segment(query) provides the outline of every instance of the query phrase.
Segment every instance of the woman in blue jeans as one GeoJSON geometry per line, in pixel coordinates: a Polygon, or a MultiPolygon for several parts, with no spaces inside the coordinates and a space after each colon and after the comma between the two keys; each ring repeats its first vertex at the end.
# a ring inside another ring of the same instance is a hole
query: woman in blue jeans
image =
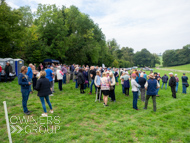
{"type": "Polygon", "coordinates": [[[53,113],[52,106],[49,99],[49,95],[52,94],[52,93],[49,80],[46,78],[45,79],[46,73],[45,71],[41,71],[40,73],[40,77],[37,82],[36,89],[38,91],[38,95],[40,98],[44,112],[42,115],[42,117],[47,117],[47,115],[48,117],[46,108],[45,103],[45,99],[47,103],[48,104],[50,109],[50,113],[53,113]]]}

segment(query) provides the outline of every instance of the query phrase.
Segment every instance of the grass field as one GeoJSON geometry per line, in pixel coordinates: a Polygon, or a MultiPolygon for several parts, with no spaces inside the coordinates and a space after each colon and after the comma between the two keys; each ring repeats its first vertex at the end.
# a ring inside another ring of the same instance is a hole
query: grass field
{"type": "Polygon", "coordinates": [[[190,64],[186,64],[188,65],[177,66],[171,67],[163,67],[169,69],[177,70],[190,71],[190,64]]]}
{"type": "MultiPolygon", "coordinates": [[[[7,101],[10,123],[15,126],[18,125],[24,129],[19,133],[12,133],[12,137],[13,143],[63,143],[67,142],[71,143],[77,142],[88,143],[95,142],[99,143],[110,142],[135,142],[154,143],[167,142],[169,143],[190,142],[190,105],[189,107],[190,99],[189,95],[190,89],[187,90],[188,94],[185,95],[180,92],[182,91],[181,80],[179,86],[179,91],[177,94],[177,99],[173,99],[171,93],[170,88],[166,89],[160,89],[159,93],[160,97],[157,97],[157,112],[153,112],[152,99],[149,100],[148,110],[143,110],[144,103],[138,100],[139,111],[134,110],[132,107],[132,92],[128,98],[121,94],[121,85],[116,86],[116,103],[109,102],[109,107],[103,107],[103,102],[99,103],[100,102],[95,103],[95,94],[91,95],[88,95],[89,89],[87,89],[87,93],[83,95],[79,94],[79,89],[75,89],[73,82],[63,86],[63,92],[58,91],[58,83],[55,83],[56,91],[53,97],[50,97],[51,102],[54,110],[54,114],[49,114],[49,124],[45,123],[48,119],[44,118],[40,118],[41,113],[43,112],[40,101],[35,92],[31,94],[28,103],[28,108],[34,112],[29,116],[25,116],[22,111],[21,100],[22,100],[19,86],[16,80],[11,83],[0,83],[0,97],[2,111],[0,109],[0,139],[1,143],[7,143],[8,139],[6,127],[6,122],[4,116],[3,101],[7,101]],[[53,126],[53,134],[52,130],[44,131],[48,125],[49,128],[53,126]],[[23,116],[30,119],[24,123],[23,116]]],[[[163,75],[166,71],[156,70],[163,75]]],[[[180,76],[181,76],[181,73],[176,73],[180,76]]],[[[49,109],[46,105],[48,113],[49,109]]]]}

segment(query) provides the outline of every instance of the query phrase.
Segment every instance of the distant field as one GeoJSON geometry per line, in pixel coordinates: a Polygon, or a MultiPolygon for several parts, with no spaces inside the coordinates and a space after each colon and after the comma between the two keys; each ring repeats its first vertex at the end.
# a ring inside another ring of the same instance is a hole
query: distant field
{"type": "Polygon", "coordinates": [[[162,61],[162,56],[159,56],[160,60],[160,64],[156,64],[156,67],[161,66],[162,66],[163,60],[162,61]]]}
{"type": "Polygon", "coordinates": [[[163,67],[169,69],[179,70],[190,71],[190,64],[186,64],[188,65],[177,66],[171,67],[163,67]]]}

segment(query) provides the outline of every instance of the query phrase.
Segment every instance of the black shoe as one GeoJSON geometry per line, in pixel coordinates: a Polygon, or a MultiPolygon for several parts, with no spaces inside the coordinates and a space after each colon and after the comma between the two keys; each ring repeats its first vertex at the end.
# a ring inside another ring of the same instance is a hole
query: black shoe
{"type": "Polygon", "coordinates": [[[29,111],[29,109],[27,113],[31,113],[33,111],[29,111]]]}
{"type": "Polygon", "coordinates": [[[30,115],[30,112],[24,112],[24,114],[29,115],[30,115]]]}
{"type": "Polygon", "coordinates": [[[142,109],[147,110],[145,107],[142,109]]]}
{"type": "Polygon", "coordinates": [[[85,93],[85,91],[82,92],[85,93]]]}

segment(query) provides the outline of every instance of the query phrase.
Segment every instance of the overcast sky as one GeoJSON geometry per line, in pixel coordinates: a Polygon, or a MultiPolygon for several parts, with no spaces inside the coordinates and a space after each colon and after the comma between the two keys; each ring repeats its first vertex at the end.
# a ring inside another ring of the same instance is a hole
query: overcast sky
{"type": "Polygon", "coordinates": [[[60,7],[64,4],[67,8],[71,5],[75,5],[79,8],[81,12],[88,14],[93,19],[96,24],[97,22],[105,35],[107,40],[110,39],[115,38],[120,46],[121,47],[132,47],[135,51],[139,51],[143,48],[147,48],[150,52],[155,53],[162,53],[168,49],[177,49],[181,48],[187,44],[190,44],[190,0],[5,0],[11,7],[17,8],[21,6],[29,5],[34,12],[37,8],[38,3],[47,4],[55,4],[60,7]]]}

